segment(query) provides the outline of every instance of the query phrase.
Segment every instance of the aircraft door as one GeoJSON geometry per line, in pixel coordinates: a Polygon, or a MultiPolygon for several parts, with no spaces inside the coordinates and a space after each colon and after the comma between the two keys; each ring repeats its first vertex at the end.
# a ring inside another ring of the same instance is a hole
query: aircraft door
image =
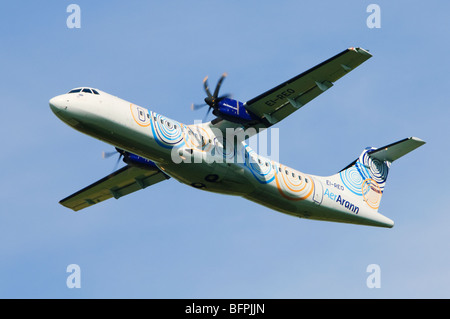
{"type": "Polygon", "coordinates": [[[313,201],[318,205],[320,205],[322,203],[323,197],[323,187],[321,181],[318,179],[314,179],[314,190],[313,201]]]}

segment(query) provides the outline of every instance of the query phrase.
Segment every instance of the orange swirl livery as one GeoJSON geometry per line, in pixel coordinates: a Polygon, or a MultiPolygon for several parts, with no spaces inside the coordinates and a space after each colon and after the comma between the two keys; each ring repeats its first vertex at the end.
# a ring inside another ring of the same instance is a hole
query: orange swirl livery
{"type": "MultiPolygon", "coordinates": [[[[395,222],[379,212],[391,163],[426,143],[419,138],[409,137],[381,147],[367,147],[346,167],[330,176],[318,176],[303,173],[277,162],[279,154],[264,155],[264,150],[278,151],[279,141],[272,141],[272,136],[279,134],[272,127],[277,125],[334,86],[336,81],[352,72],[373,56],[368,51],[358,47],[353,47],[342,51],[292,78],[244,102],[232,98],[227,94],[219,94],[227,74],[220,76],[214,89],[210,89],[207,76],[203,81],[205,96],[203,104],[191,104],[192,111],[205,110],[204,121],[185,124],[92,87],[79,87],[50,99],[49,105],[56,116],[70,126],[79,131],[108,144],[117,151],[117,157],[124,161],[123,167],[61,200],[62,205],[75,211],[89,208],[94,214],[98,203],[113,198],[127,201],[131,205],[143,199],[129,195],[164,181],[174,180],[202,191],[238,196],[254,202],[256,210],[260,205],[287,215],[315,220],[391,228],[395,222]],[[271,144],[251,148],[249,144],[257,137],[259,144],[269,130],[271,133],[271,144]]],[[[173,201],[181,201],[178,193],[169,188],[173,201]]],[[[292,139],[288,145],[294,149],[298,148],[298,139],[292,139]]],[[[197,208],[184,205],[185,214],[197,208]]],[[[362,130],[369,124],[354,122],[362,130]]],[[[152,201],[159,200],[152,191],[152,201]]],[[[137,207],[146,207],[146,202],[141,202],[137,207]]],[[[330,134],[335,134],[335,128],[330,128],[330,134]]],[[[384,138],[379,131],[380,141],[384,138]]],[[[72,173],[68,171],[68,180],[72,173]]]]}
{"type": "Polygon", "coordinates": [[[144,127],[148,127],[150,124],[150,116],[148,110],[144,108],[137,106],[133,104],[130,104],[130,110],[134,121],[140,126],[144,127]]]}
{"type": "Polygon", "coordinates": [[[303,176],[294,172],[286,167],[282,168],[281,164],[275,175],[275,179],[278,191],[283,197],[289,200],[296,201],[303,200],[311,196],[314,190],[314,183],[312,178],[303,176]]]}

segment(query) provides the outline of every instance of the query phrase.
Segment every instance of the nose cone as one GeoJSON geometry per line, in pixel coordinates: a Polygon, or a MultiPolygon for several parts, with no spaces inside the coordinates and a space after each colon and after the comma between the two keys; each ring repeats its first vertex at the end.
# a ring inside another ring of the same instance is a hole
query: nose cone
{"type": "Polygon", "coordinates": [[[64,95],[58,95],[60,96],[53,97],[49,102],[50,107],[55,114],[61,113],[63,110],[67,109],[67,101],[64,95]]]}

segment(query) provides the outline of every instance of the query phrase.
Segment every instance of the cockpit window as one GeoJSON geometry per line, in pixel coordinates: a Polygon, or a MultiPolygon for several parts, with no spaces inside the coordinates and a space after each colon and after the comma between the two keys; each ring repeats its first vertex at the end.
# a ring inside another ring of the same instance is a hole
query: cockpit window
{"type": "Polygon", "coordinates": [[[97,95],[99,95],[99,92],[97,90],[89,88],[75,88],[77,89],[73,89],[68,92],[69,94],[72,93],[80,93],[78,92],[88,93],[92,94],[93,93],[97,95]]]}

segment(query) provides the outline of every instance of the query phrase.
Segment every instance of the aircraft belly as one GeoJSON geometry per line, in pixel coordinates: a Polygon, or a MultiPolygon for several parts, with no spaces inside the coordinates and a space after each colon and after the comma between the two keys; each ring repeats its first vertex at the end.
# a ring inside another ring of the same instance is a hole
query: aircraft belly
{"type": "Polygon", "coordinates": [[[199,189],[212,192],[233,195],[243,195],[253,190],[253,186],[245,180],[242,169],[231,163],[214,163],[210,164],[204,163],[181,163],[179,164],[163,164],[160,166],[167,174],[181,182],[199,189]]]}
{"type": "Polygon", "coordinates": [[[291,215],[296,216],[296,206],[292,203],[282,200],[278,194],[272,192],[274,191],[267,190],[260,187],[256,189],[252,192],[244,196],[244,198],[277,211],[291,215]]]}

